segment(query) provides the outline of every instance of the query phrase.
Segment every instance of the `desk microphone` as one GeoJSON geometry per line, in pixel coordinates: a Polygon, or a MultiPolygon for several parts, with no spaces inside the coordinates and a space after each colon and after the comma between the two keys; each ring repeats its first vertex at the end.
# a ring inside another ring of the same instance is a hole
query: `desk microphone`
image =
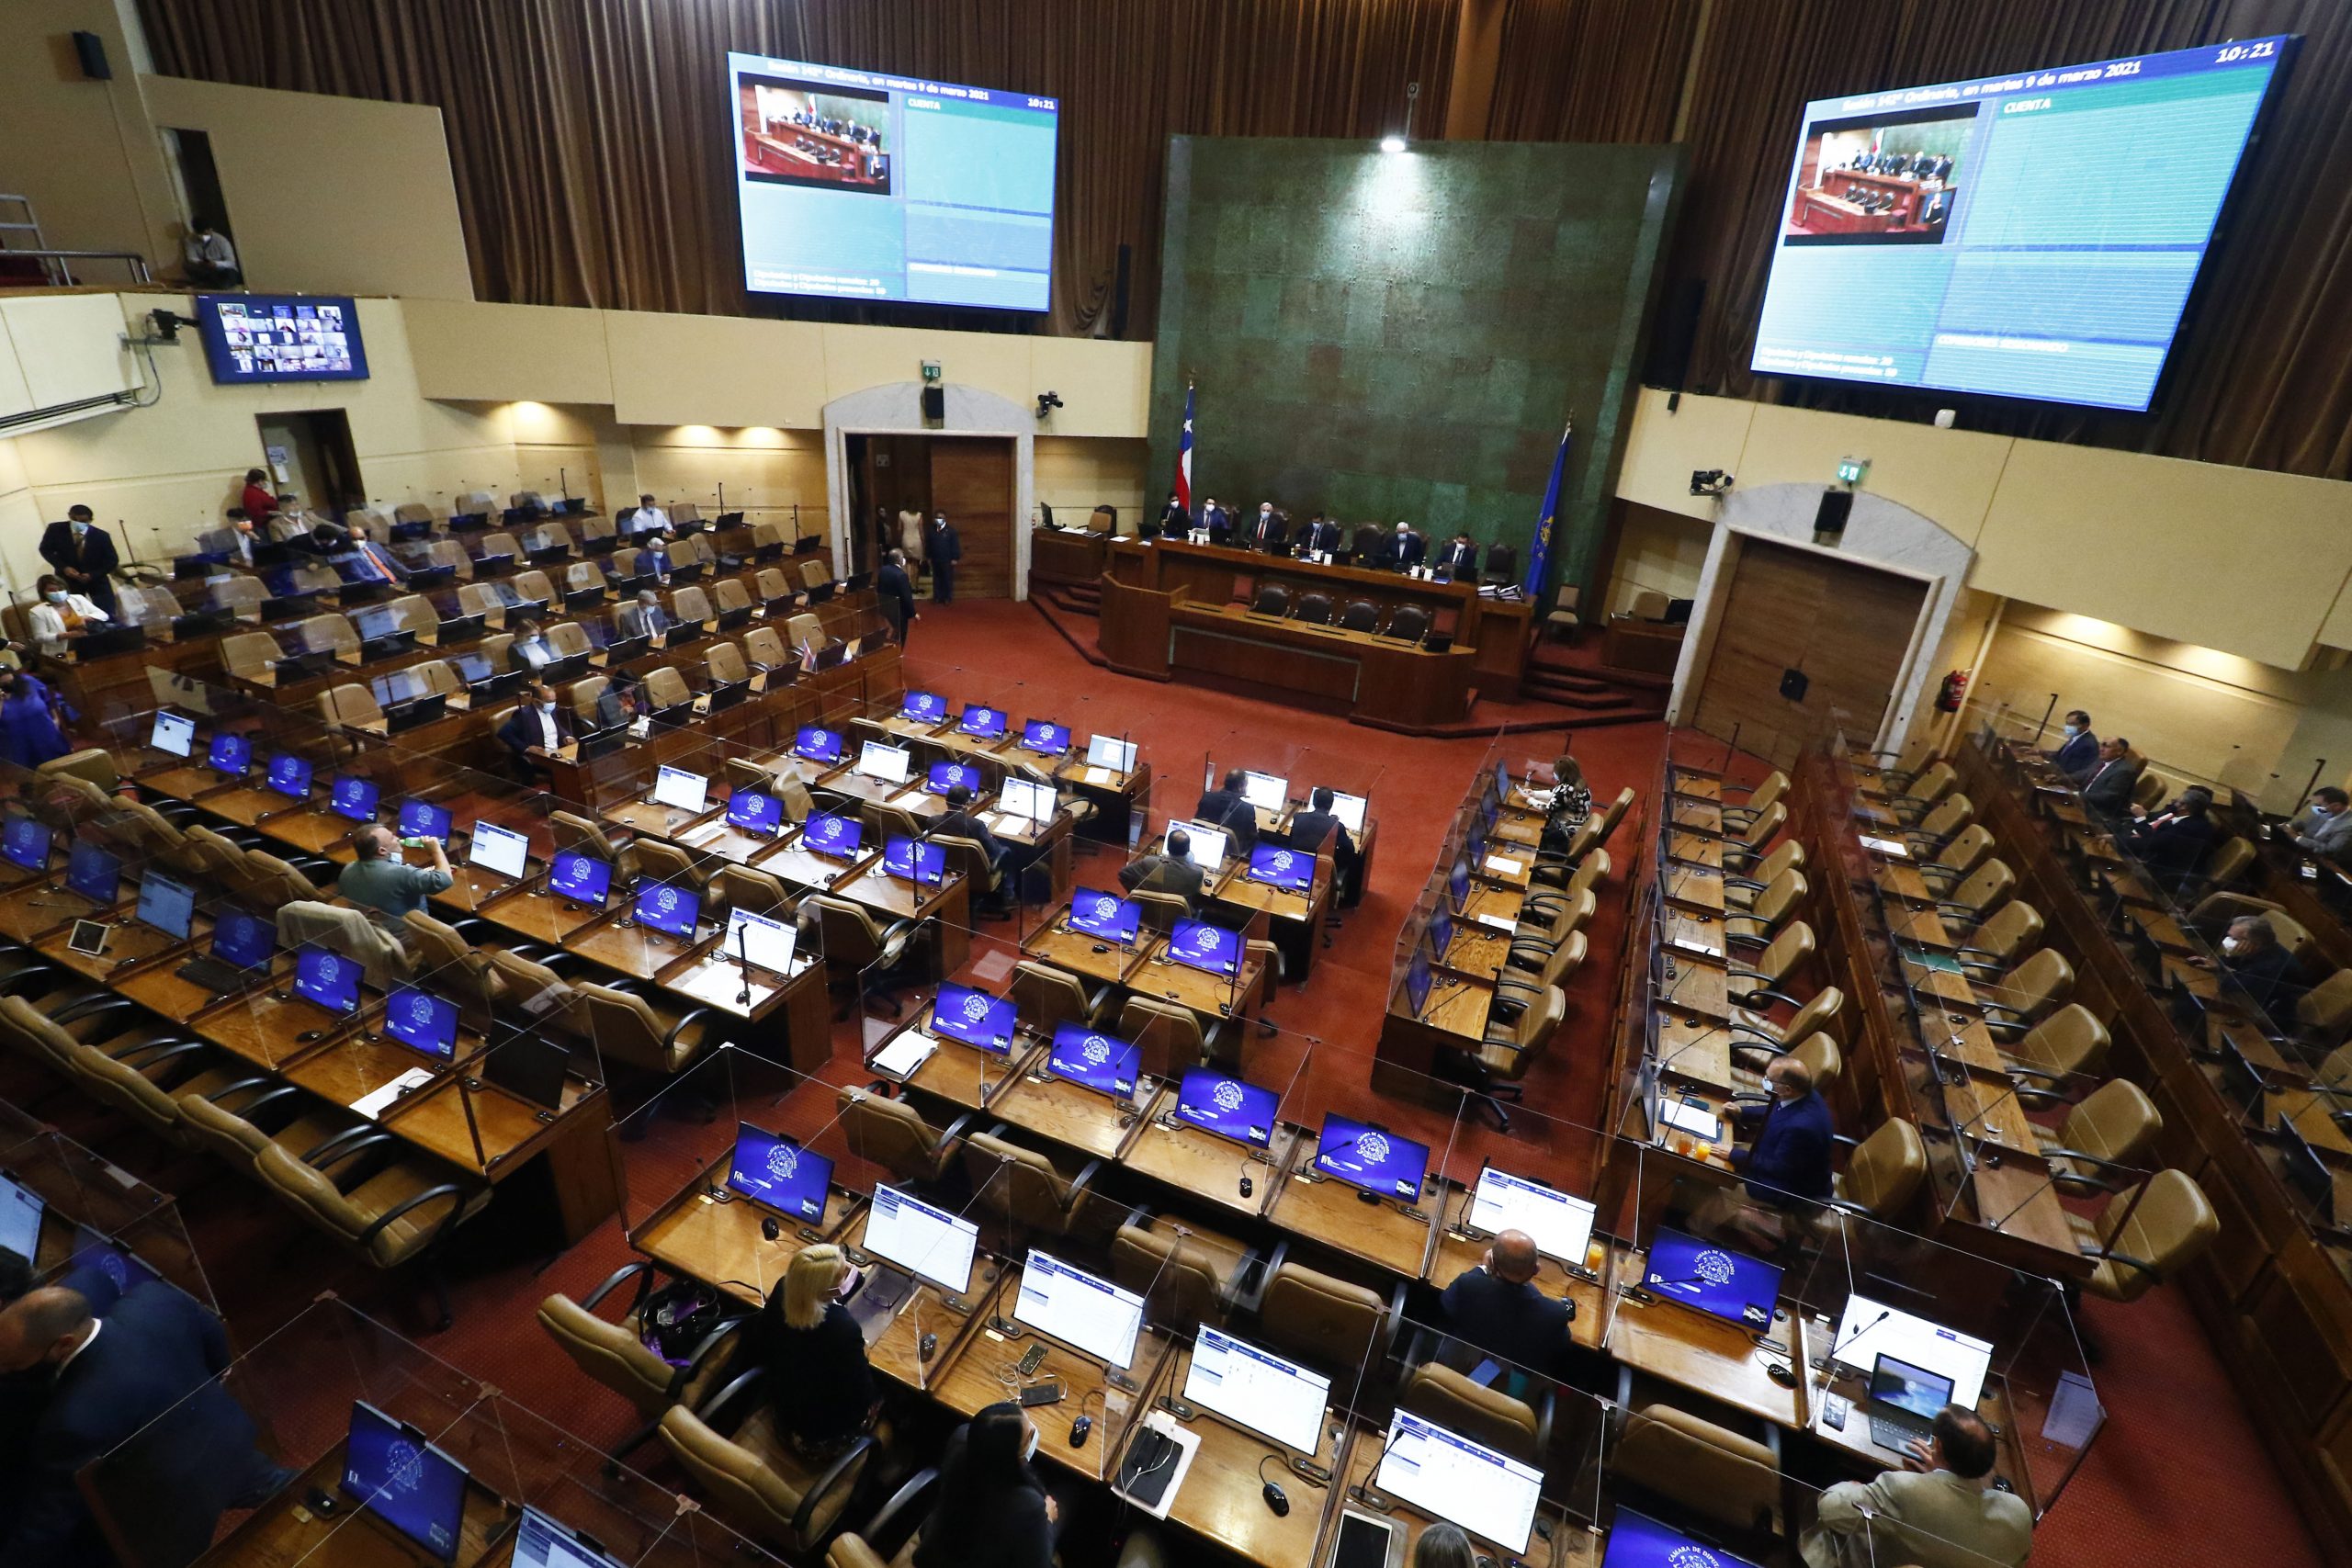
{"type": "Polygon", "coordinates": [[[738,1005],[748,1005],[752,1000],[752,988],[749,977],[750,968],[747,951],[748,921],[738,923],[736,928],[739,941],[739,963],[742,985],[737,999],[738,1005]]]}
{"type": "Polygon", "coordinates": [[[1891,1306],[1881,1309],[1878,1315],[1832,1345],[1815,1367],[1826,1371],[1837,1359],[1840,1352],[1891,1316],[1894,1311],[1891,1306]]]}
{"type": "Polygon", "coordinates": [[[1695,1274],[1679,1279],[1654,1281],[1645,1279],[1622,1288],[1621,1293],[1628,1299],[1642,1304],[1652,1304],[1657,1300],[1657,1291],[1705,1282],[1702,1276],[1695,1274]]]}

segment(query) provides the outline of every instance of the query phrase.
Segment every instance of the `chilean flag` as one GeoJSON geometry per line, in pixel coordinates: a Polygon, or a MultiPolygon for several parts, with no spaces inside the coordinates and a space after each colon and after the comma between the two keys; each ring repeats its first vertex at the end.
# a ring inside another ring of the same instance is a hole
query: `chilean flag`
{"type": "Polygon", "coordinates": [[[1185,411],[1177,460],[1174,487],[1179,504],[1189,516],[1192,510],[1192,468],[1193,440],[1194,404],[1193,386],[1188,383],[1185,411]]]}

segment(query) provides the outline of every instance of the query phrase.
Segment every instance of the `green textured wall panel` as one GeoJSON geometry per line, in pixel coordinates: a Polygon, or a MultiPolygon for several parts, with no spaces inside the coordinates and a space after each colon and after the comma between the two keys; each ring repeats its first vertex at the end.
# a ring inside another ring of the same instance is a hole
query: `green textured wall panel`
{"type": "Polygon", "coordinates": [[[1509,540],[1526,557],[1562,423],[1574,412],[1576,438],[1555,546],[1553,581],[1590,583],[1682,162],[1674,147],[1430,141],[1395,156],[1353,141],[1177,137],[1171,140],[1152,415],[1153,483],[1162,494],[1172,472],[1187,382],[1196,385],[1194,497],[1216,495],[1238,513],[1269,497],[1302,517],[1319,506],[1347,523],[1408,521],[1443,536],[1465,527],[1482,541],[1509,540]]]}

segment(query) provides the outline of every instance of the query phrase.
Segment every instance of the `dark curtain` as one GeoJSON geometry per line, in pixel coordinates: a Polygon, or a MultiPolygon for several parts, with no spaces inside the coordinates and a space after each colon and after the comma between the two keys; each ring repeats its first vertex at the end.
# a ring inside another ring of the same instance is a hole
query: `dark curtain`
{"type": "Polygon", "coordinates": [[[1704,5],[1702,0],[1509,0],[1502,21],[1496,80],[1485,133],[1487,140],[1660,143],[1672,139],[1681,90],[1704,5]]]}

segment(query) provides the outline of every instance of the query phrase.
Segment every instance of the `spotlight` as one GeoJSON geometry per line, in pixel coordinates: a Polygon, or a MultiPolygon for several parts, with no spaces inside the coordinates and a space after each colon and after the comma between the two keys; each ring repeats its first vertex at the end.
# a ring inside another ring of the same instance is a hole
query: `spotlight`
{"type": "Polygon", "coordinates": [[[1690,494],[1720,497],[1728,491],[1735,482],[1735,476],[1723,470],[1715,469],[1693,470],[1691,475],[1690,494]]]}
{"type": "Polygon", "coordinates": [[[1405,137],[1401,135],[1392,134],[1384,138],[1380,143],[1380,150],[1385,153],[1400,153],[1408,150],[1408,144],[1405,137]]]}
{"type": "Polygon", "coordinates": [[[1408,83],[1406,109],[1403,126],[1400,130],[1385,135],[1379,142],[1380,151],[1388,154],[1402,153],[1408,150],[1419,88],[1418,82],[1408,83]]]}

